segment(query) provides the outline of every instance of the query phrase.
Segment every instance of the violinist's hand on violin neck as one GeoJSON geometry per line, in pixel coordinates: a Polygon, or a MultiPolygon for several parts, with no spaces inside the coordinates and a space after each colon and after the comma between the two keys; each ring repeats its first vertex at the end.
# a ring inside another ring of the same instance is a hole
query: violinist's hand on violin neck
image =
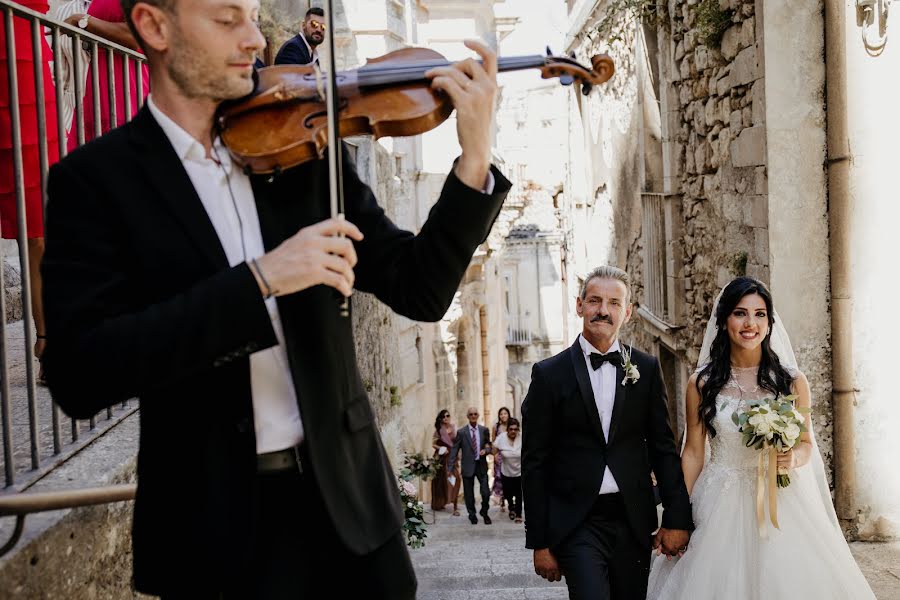
{"type": "Polygon", "coordinates": [[[348,298],[351,294],[355,279],[353,268],[357,262],[357,256],[352,241],[362,241],[363,235],[356,226],[342,218],[332,218],[300,230],[273,250],[257,259],[256,264],[260,272],[254,272],[263,295],[270,293],[275,296],[290,294],[321,284],[331,286],[348,298]]]}
{"type": "Polygon", "coordinates": [[[490,169],[491,143],[498,89],[497,82],[497,54],[482,42],[467,40],[464,44],[481,56],[481,63],[471,58],[450,65],[429,70],[424,75],[432,80],[432,87],[445,93],[449,96],[457,112],[457,132],[462,153],[455,167],[456,176],[466,185],[477,190],[483,189],[490,169]]]}

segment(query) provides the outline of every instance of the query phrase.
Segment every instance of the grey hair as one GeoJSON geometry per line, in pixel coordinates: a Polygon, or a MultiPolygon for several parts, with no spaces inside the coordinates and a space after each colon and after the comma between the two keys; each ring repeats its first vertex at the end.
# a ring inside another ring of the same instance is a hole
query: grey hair
{"type": "Polygon", "coordinates": [[[583,301],[585,298],[588,284],[594,279],[601,278],[618,280],[624,284],[626,291],[626,301],[630,299],[631,294],[630,285],[630,277],[626,271],[609,265],[605,265],[594,268],[586,275],[580,290],[579,296],[583,301]]]}

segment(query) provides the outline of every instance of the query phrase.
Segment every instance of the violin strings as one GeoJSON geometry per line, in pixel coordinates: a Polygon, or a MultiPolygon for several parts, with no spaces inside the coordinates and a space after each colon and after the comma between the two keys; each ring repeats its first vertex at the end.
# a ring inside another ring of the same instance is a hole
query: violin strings
{"type": "MultiPolygon", "coordinates": [[[[388,66],[380,66],[376,64],[359,68],[357,74],[358,85],[376,85],[419,80],[423,78],[425,72],[433,68],[447,66],[453,63],[445,60],[427,60],[399,64],[395,63],[388,66]]],[[[546,57],[539,55],[504,58],[498,58],[498,71],[520,70],[542,65],[546,62],[546,57]]]]}

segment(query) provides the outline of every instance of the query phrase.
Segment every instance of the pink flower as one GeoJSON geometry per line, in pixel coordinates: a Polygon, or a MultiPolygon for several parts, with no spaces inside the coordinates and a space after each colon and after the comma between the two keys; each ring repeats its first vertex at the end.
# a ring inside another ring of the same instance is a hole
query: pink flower
{"type": "Polygon", "coordinates": [[[415,485],[408,481],[404,481],[402,484],[402,489],[404,493],[408,496],[413,497],[417,497],[417,489],[415,485]]]}

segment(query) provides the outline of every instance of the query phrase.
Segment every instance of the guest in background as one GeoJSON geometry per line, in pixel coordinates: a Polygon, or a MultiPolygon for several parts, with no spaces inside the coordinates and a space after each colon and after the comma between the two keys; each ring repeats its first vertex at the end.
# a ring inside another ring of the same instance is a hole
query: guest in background
{"type": "Polygon", "coordinates": [[[503,494],[509,505],[509,519],[521,524],[523,520],[522,503],[521,463],[522,439],[520,435],[520,424],[517,419],[510,417],[506,424],[507,428],[505,433],[499,434],[494,441],[493,450],[496,465],[496,458],[502,457],[501,471],[503,494]]]}
{"type": "MultiPolygon", "coordinates": [[[[116,55],[113,62],[115,98],[115,122],[113,122],[109,103],[107,55],[103,49],[98,49],[98,62],[99,100],[100,110],[99,114],[93,114],[94,94],[91,74],[89,65],[82,105],[84,117],[84,142],[94,139],[96,123],[99,119],[101,135],[126,122],[126,113],[123,74],[123,57],[116,55]]],[[[92,0],[86,14],[71,14],[65,22],[120,45],[141,53],[140,48],[126,22],[124,13],[118,0],[92,0]]],[[[129,67],[130,115],[136,116],[141,100],[149,94],[149,73],[146,63],[140,66],[141,81],[140,99],[138,95],[137,79],[138,71],[136,64],[131,60],[129,67]]],[[[78,134],[77,127],[73,126],[68,135],[68,147],[70,151],[78,146],[78,134]]]]}
{"type": "MultiPolygon", "coordinates": [[[[502,475],[502,468],[501,466],[503,458],[501,454],[495,454],[494,458],[492,492],[494,496],[498,497],[501,513],[505,511],[505,498],[503,490],[502,475]]],[[[501,407],[498,412],[498,417],[496,422],[493,427],[492,436],[494,440],[500,435],[506,432],[507,422],[510,417],[510,410],[506,407],[501,407]]]]}
{"type": "Polygon", "coordinates": [[[492,444],[490,437],[490,430],[486,427],[478,424],[478,409],[470,406],[467,410],[468,423],[458,434],[452,450],[450,460],[451,464],[455,463],[457,455],[461,452],[461,464],[460,468],[463,480],[464,496],[469,519],[472,524],[477,524],[476,509],[474,491],[474,479],[478,479],[480,485],[481,505],[481,514],[485,524],[493,523],[488,514],[490,503],[490,490],[488,484],[488,473],[486,455],[491,452],[492,444]]]}
{"type": "Polygon", "coordinates": [[[453,516],[459,516],[458,505],[458,497],[461,484],[461,480],[458,462],[450,463],[450,452],[454,445],[457,437],[457,429],[448,410],[444,409],[439,412],[435,421],[435,429],[433,433],[432,445],[435,451],[435,455],[441,459],[440,465],[432,481],[432,510],[443,510],[448,502],[453,502],[453,516]]]}
{"type": "Polygon", "coordinates": [[[274,61],[276,65],[284,64],[305,65],[316,62],[319,60],[317,48],[324,40],[326,28],[323,8],[313,7],[307,11],[301,26],[301,32],[286,42],[279,50],[274,61]]]}
{"type": "MultiPolygon", "coordinates": [[[[16,56],[16,69],[21,140],[27,249],[31,287],[31,306],[37,338],[34,349],[35,358],[41,359],[46,343],[44,314],[42,299],[42,282],[39,269],[44,250],[43,200],[38,127],[38,110],[43,110],[47,125],[46,134],[48,166],[58,161],[57,115],[56,96],[49,64],[54,57],[43,35],[39,36],[44,101],[43,108],[37,105],[37,88],[34,75],[35,58],[32,51],[31,22],[14,15],[13,22],[13,34],[16,56]]],[[[0,24],[0,86],[0,233],[3,239],[17,239],[19,230],[13,155],[13,136],[7,66],[7,35],[6,24],[3,20],[0,24]]],[[[44,15],[49,7],[47,0],[16,0],[18,4],[44,15]]],[[[39,370],[38,381],[43,384],[43,364],[39,370]]]]}

